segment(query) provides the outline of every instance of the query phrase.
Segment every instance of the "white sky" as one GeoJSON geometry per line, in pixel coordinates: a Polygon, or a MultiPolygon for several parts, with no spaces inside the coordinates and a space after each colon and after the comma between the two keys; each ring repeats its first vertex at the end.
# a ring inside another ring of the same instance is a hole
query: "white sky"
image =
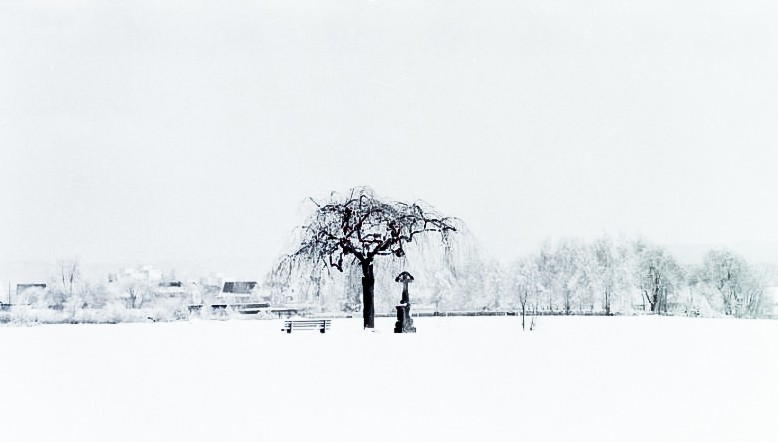
{"type": "Polygon", "coordinates": [[[391,199],[424,199],[444,213],[462,218],[493,255],[504,260],[535,247],[545,238],[572,235],[590,237],[602,232],[640,234],[659,243],[723,243],[735,241],[778,241],[776,154],[778,131],[778,8],[773,1],[527,1],[477,2],[435,1],[115,2],[53,1],[0,1],[0,262],[44,261],[76,256],[86,262],[180,262],[238,274],[263,275],[302,216],[305,197],[365,184],[391,199]]]}

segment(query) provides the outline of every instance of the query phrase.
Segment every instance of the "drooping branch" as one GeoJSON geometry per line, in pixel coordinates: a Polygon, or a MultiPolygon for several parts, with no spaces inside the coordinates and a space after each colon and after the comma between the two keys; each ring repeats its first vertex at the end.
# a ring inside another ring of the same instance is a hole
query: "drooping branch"
{"type": "Polygon", "coordinates": [[[385,201],[377,198],[369,188],[356,188],[351,191],[347,199],[339,199],[337,194],[332,194],[331,201],[323,204],[316,203],[317,207],[302,230],[302,235],[299,248],[290,256],[295,259],[322,260],[325,264],[335,268],[342,272],[345,259],[350,255],[361,264],[371,263],[376,256],[391,256],[401,257],[405,255],[404,245],[413,241],[416,236],[431,233],[440,233],[445,244],[447,233],[456,231],[457,219],[440,216],[431,209],[424,209],[419,202],[411,204],[385,201]]]}

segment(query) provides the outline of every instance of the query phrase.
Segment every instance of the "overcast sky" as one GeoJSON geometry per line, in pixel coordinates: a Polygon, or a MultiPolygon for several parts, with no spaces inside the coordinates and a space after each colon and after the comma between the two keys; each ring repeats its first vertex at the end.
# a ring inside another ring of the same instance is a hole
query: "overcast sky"
{"type": "Polygon", "coordinates": [[[778,241],[778,28],[778,8],[775,1],[553,1],[210,1],[2,1],[0,8],[0,262],[49,262],[75,256],[88,263],[190,263],[216,271],[261,278],[286,243],[289,233],[305,214],[304,199],[367,184],[380,194],[397,200],[423,199],[444,213],[462,218],[492,255],[503,260],[535,248],[544,239],[572,235],[587,238],[604,232],[640,235],[659,243],[723,243],[748,240],[778,241]]]}

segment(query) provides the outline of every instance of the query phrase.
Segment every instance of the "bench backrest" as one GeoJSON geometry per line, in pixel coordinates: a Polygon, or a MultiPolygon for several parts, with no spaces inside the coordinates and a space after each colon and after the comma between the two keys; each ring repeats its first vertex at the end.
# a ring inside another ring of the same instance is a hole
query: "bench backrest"
{"type": "Polygon", "coordinates": [[[327,319],[325,320],[286,320],[284,324],[286,326],[311,325],[321,326],[320,325],[328,326],[331,324],[331,320],[327,319]]]}

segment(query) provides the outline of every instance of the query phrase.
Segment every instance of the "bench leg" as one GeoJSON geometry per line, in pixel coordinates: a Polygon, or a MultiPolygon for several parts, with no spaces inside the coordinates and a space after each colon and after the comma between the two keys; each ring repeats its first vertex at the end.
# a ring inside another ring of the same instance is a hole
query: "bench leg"
{"type": "Polygon", "coordinates": [[[320,329],[320,333],[324,334],[326,329],[324,328],[326,327],[323,327],[320,329]]]}
{"type": "Polygon", "coordinates": [[[292,327],[291,325],[286,329],[288,330],[286,330],[289,335],[292,331],[292,327]]]}

